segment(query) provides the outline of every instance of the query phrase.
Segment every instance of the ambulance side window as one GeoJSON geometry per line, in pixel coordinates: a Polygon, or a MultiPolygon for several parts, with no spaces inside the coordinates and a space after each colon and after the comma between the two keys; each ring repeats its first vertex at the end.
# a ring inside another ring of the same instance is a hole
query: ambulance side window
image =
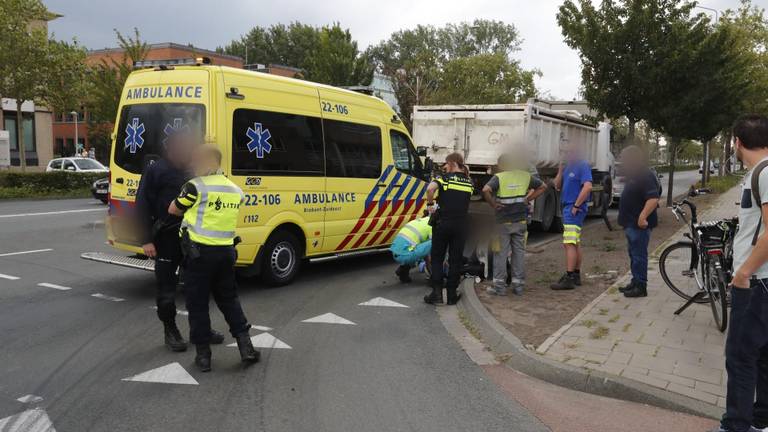
{"type": "Polygon", "coordinates": [[[390,130],[390,139],[391,143],[395,168],[399,171],[412,176],[419,177],[423,171],[421,161],[415,151],[408,137],[400,131],[390,130]]]}
{"type": "Polygon", "coordinates": [[[326,154],[326,171],[328,177],[365,178],[377,178],[381,175],[382,153],[382,146],[381,129],[378,127],[348,122],[323,119],[326,154]]]}
{"type": "Polygon", "coordinates": [[[320,118],[293,114],[245,109],[236,109],[233,115],[232,171],[236,175],[246,175],[258,173],[280,174],[306,176],[322,176],[324,168],[322,127],[320,118]]]}

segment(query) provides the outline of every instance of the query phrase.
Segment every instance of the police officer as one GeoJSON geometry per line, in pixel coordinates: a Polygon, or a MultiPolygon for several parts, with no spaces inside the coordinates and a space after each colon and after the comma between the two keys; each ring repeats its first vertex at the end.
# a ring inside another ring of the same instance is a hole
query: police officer
{"type": "Polygon", "coordinates": [[[426,214],[425,217],[415,219],[407,224],[399,231],[392,244],[390,249],[396,262],[400,265],[396,271],[396,274],[402,283],[409,283],[412,281],[409,274],[411,268],[419,262],[429,256],[431,249],[432,228],[429,224],[429,218],[426,214]]]}
{"type": "Polygon", "coordinates": [[[525,249],[527,233],[527,216],[528,204],[539,196],[546,190],[546,186],[540,179],[529,172],[525,156],[520,150],[512,154],[504,154],[499,157],[497,166],[500,171],[491,178],[482,190],[484,198],[496,212],[497,243],[494,248],[493,286],[486,288],[489,294],[502,296],[507,295],[507,257],[511,258],[509,281],[515,294],[521,295],[525,284],[525,249]]]}
{"type": "MultiPolygon", "coordinates": [[[[146,256],[155,259],[156,295],[157,316],[164,325],[165,344],[170,350],[178,352],[186,351],[188,345],[181,335],[175,321],[176,311],[175,296],[178,279],[177,270],[181,261],[181,252],[178,232],[181,218],[168,214],[168,206],[178,194],[182,186],[189,178],[187,170],[191,158],[192,148],[195,139],[191,132],[184,130],[172,135],[166,140],[165,153],[162,158],[145,169],[137,192],[136,200],[138,223],[142,238],[143,250],[146,256]]],[[[224,339],[220,333],[212,332],[212,343],[222,343],[224,339]]]]}
{"type": "Polygon", "coordinates": [[[260,353],[254,349],[248,331],[250,326],[243,312],[236,290],[234,267],[236,261],[235,234],[243,193],[240,188],[219,172],[222,156],[220,150],[213,146],[203,145],[196,150],[193,162],[193,169],[196,176],[184,185],[180,195],[169,205],[168,212],[183,217],[181,225],[182,245],[184,253],[186,300],[189,317],[191,343],[196,345],[195,363],[202,372],[211,371],[211,326],[208,308],[209,298],[213,297],[229,326],[230,332],[236,340],[242,361],[250,363],[259,361],[260,353]]]}
{"type": "Polygon", "coordinates": [[[460,297],[457,291],[461,268],[463,264],[463,251],[468,229],[468,214],[470,198],[473,192],[473,186],[470,179],[468,170],[464,163],[463,156],[458,153],[451,153],[446,158],[445,163],[442,167],[444,174],[429,184],[427,191],[427,208],[431,215],[431,221],[433,228],[431,259],[432,268],[431,281],[432,292],[424,297],[425,302],[431,304],[442,303],[443,262],[448,251],[448,271],[446,284],[447,298],[447,304],[451,305],[456,304],[460,297]],[[434,202],[436,193],[438,202],[434,202]]]}

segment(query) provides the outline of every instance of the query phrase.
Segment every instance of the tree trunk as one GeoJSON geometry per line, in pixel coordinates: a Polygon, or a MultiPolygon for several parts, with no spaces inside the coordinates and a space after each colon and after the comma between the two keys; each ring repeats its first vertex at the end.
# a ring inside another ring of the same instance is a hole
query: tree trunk
{"type": "Polygon", "coordinates": [[[16,112],[17,116],[16,123],[16,134],[18,149],[20,160],[20,168],[22,172],[26,172],[26,158],[24,138],[23,122],[22,109],[22,105],[23,101],[16,99],[16,103],[17,107],[16,112]]]}
{"type": "Polygon", "coordinates": [[[710,157],[710,141],[708,141],[703,143],[703,159],[702,163],[701,184],[702,188],[706,187],[709,179],[710,157]]]}
{"type": "Polygon", "coordinates": [[[723,159],[720,164],[721,168],[721,175],[726,175],[730,174],[732,169],[731,164],[731,143],[732,135],[730,130],[723,134],[723,159]]]}
{"type": "Polygon", "coordinates": [[[625,143],[625,148],[626,146],[627,145],[631,145],[635,144],[636,125],[637,121],[632,119],[628,119],[628,124],[627,143],[625,143]]]}
{"type": "Polygon", "coordinates": [[[671,207],[673,202],[674,194],[673,185],[674,187],[674,179],[676,156],[677,150],[680,143],[680,139],[676,138],[670,138],[669,161],[668,181],[667,194],[667,207],[671,207]]]}

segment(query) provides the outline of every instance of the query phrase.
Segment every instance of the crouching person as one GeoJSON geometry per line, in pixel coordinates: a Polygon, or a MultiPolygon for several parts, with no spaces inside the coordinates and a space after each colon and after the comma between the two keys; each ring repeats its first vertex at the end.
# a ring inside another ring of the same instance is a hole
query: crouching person
{"type": "Polygon", "coordinates": [[[400,265],[396,271],[396,274],[402,283],[408,283],[412,281],[409,274],[410,269],[429,256],[432,244],[432,228],[429,224],[429,217],[427,216],[412,221],[407,224],[399,231],[390,248],[394,259],[400,265]]]}

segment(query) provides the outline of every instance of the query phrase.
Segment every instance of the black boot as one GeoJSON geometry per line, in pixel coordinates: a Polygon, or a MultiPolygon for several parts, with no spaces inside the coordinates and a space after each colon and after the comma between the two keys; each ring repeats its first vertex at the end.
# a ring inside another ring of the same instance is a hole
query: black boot
{"type": "Polygon", "coordinates": [[[572,273],[574,284],[576,286],[582,286],[581,275],[579,270],[577,270],[572,273]]]}
{"type": "Polygon", "coordinates": [[[634,288],[635,284],[634,280],[633,279],[630,283],[625,286],[619,288],[619,292],[624,293],[625,293],[632,290],[634,288]]]}
{"type": "Polygon", "coordinates": [[[225,339],[224,335],[212,329],[211,332],[210,344],[215,345],[219,345],[223,343],[225,339]]]}
{"type": "Polygon", "coordinates": [[[624,296],[628,298],[632,298],[647,297],[647,284],[637,282],[632,289],[624,293],[624,296]]]}
{"type": "Polygon", "coordinates": [[[433,288],[431,293],[425,296],[424,295],[424,299],[425,303],[432,304],[443,304],[442,289],[440,288],[433,288]]]}
{"type": "Polygon", "coordinates": [[[196,344],[196,355],[194,360],[195,364],[201,372],[207,372],[211,371],[211,359],[212,355],[211,350],[209,344],[196,344]]]}
{"type": "Polygon", "coordinates": [[[396,272],[395,272],[399,279],[401,283],[408,283],[412,282],[412,280],[409,274],[410,270],[410,266],[402,265],[397,268],[396,272]]]}
{"type": "Polygon", "coordinates": [[[249,333],[246,331],[236,336],[236,339],[242,362],[247,363],[254,363],[259,361],[260,357],[260,352],[255,349],[252,344],[249,333]]]}
{"type": "Polygon", "coordinates": [[[571,290],[575,288],[575,284],[573,276],[569,273],[567,273],[561,277],[559,281],[550,285],[551,290],[571,290]]]}
{"type": "Polygon", "coordinates": [[[187,350],[187,343],[182,337],[179,330],[176,325],[174,321],[164,322],[165,345],[172,351],[175,352],[183,352],[187,350]]]}
{"type": "Polygon", "coordinates": [[[447,292],[447,300],[446,304],[449,305],[456,305],[456,304],[461,298],[461,293],[458,293],[456,289],[448,289],[447,292]]]}

